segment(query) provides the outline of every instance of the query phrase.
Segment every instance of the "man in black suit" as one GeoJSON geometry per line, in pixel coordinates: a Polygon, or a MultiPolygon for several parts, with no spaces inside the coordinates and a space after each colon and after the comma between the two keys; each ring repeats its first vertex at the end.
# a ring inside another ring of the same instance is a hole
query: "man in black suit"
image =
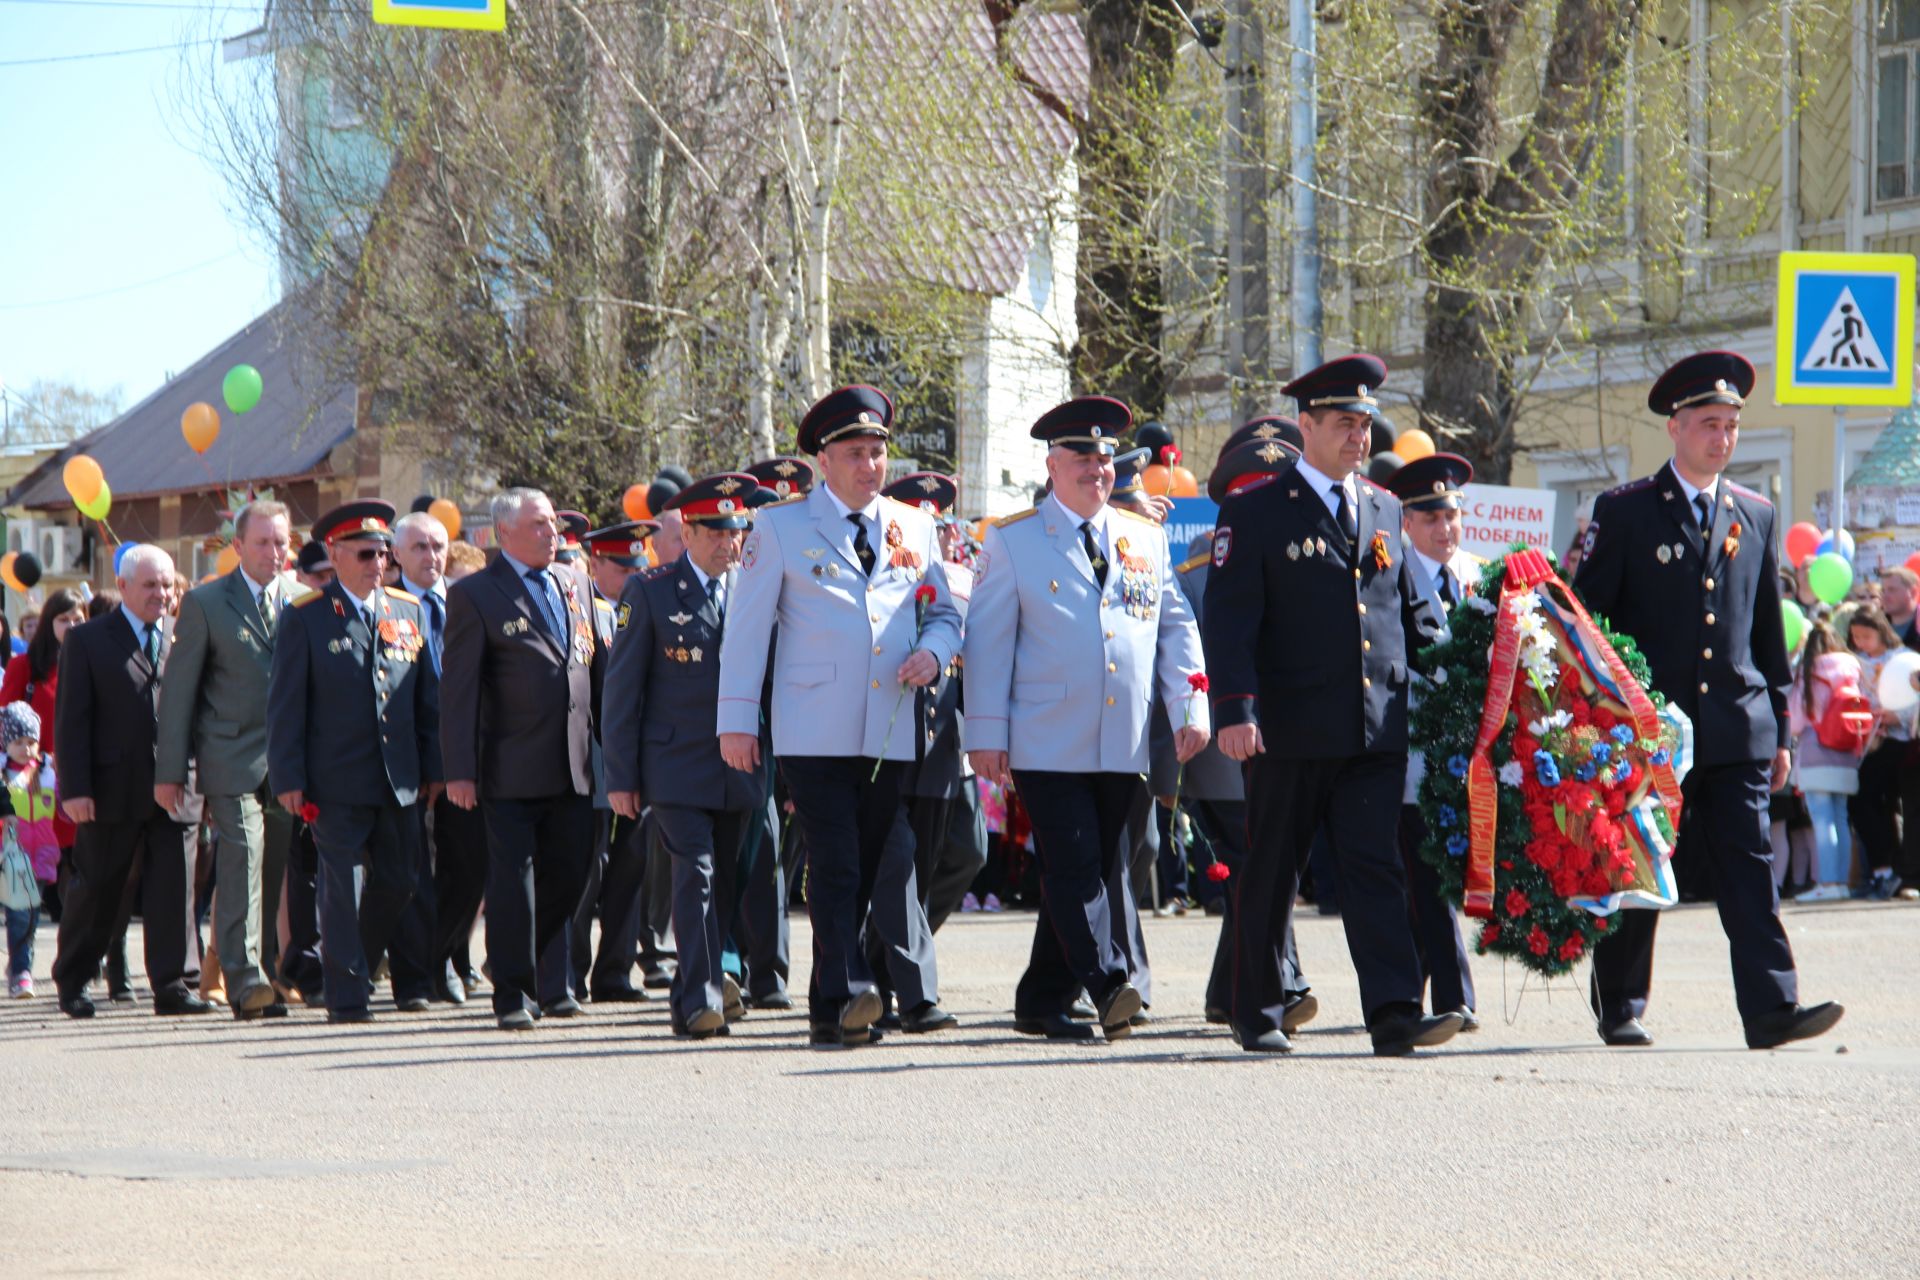
{"type": "Polygon", "coordinates": [[[95,1009],[84,988],[96,976],[111,940],[126,927],[128,878],[138,869],[147,969],[157,1015],[206,1014],[213,1007],[197,995],[201,956],[191,901],[197,814],[160,809],[153,795],[159,691],[171,642],[171,627],[165,616],[173,580],[172,558],[156,547],[142,544],[125,553],[117,581],[123,602],[117,610],[71,630],[61,646],[56,720],[62,808],[77,829],[62,889],[62,915],[53,972],[60,1009],[73,1018],[92,1018],[95,1009]]]}
{"type": "MultiPolygon", "coordinates": [[[[370,1021],[371,963],[393,943],[421,872],[419,801],[430,807],[439,792],[438,693],[421,601],[410,593],[381,585],[391,552],[392,504],[370,499],[340,506],[317,521],[314,536],[328,546],[337,576],[324,590],[301,597],[285,614],[276,642],[268,695],[268,776],[278,803],[290,813],[304,813],[313,831],[319,859],[319,910],[328,1022],[338,1024],[370,1021]]],[[[406,1012],[426,1010],[425,974],[416,989],[395,988],[396,1006],[406,1012]]]]}
{"type": "Polygon", "coordinates": [[[1231,1017],[1235,1037],[1248,1051],[1285,1052],[1291,1047],[1283,1028],[1287,999],[1280,962],[1302,867],[1323,824],[1339,869],[1343,918],[1375,1054],[1401,1055],[1449,1040],[1462,1026],[1458,1014],[1421,1015],[1422,980],[1408,920],[1405,877],[1394,835],[1407,764],[1408,661],[1422,639],[1415,620],[1424,609],[1399,542],[1399,502],[1354,474],[1365,462],[1372,420],[1367,410],[1387,371],[1375,357],[1358,355],[1329,362],[1283,388],[1301,407],[1302,458],[1267,481],[1245,485],[1221,507],[1205,601],[1205,647],[1221,751],[1245,765],[1250,850],[1235,902],[1237,945],[1231,1017]]]}
{"type": "Polygon", "coordinates": [[[683,521],[686,550],[680,558],[629,579],[616,610],[618,637],[608,666],[604,744],[609,801],[618,819],[637,823],[643,804],[650,807],[672,861],[672,925],[679,956],[671,987],[671,1023],[674,1034],[702,1039],[725,1033],[727,1021],[745,1015],[738,984],[722,971],[722,951],[738,900],[737,864],[748,820],[765,801],[761,773],[732,769],[722,760],[716,733],[720,644],[744,534],[751,525],[746,499],[757,487],[752,475],[725,473],[694,481],[667,500],[683,521]]]}
{"type": "MultiPolygon", "coordinates": [[[[1750,1048],[1766,1048],[1824,1033],[1843,1016],[1838,1003],[1800,1007],[1795,963],[1781,923],[1771,865],[1767,797],[1786,784],[1790,766],[1787,700],[1791,676],[1781,620],[1774,509],[1765,498],[1722,477],[1737,442],[1740,410],[1755,381],[1752,365],[1736,353],[1713,351],[1684,358],[1666,371],[1649,392],[1649,408],[1665,418],[1675,454],[1668,466],[1596,499],[1575,584],[1590,609],[1637,643],[1651,670],[1653,685],[1693,722],[1693,764],[1682,784],[1683,806],[1678,856],[1711,864],[1717,883],[1717,905],[1730,946],[1737,1002],[1750,1048]]],[[[1658,913],[1626,910],[1594,950],[1591,996],[1604,1042],[1639,1047],[1653,1042],[1643,1025],[1658,913]]]]}
{"type": "Polygon", "coordinates": [[[449,592],[447,629],[442,661],[442,742],[449,799],[462,809],[483,808],[489,848],[485,940],[492,969],[493,1007],[502,1030],[531,1030],[538,1015],[576,1016],[583,1010],[564,988],[548,993],[537,989],[536,959],[568,923],[583,894],[594,843],[590,746],[606,651],[595,633],[590,585],[580,573],[553,565],[556,537],[555,514],[549,499],[538,490],[514,488],[494,498],[492,515],[501,553],[487,569],[458,581],[449,592]]]}

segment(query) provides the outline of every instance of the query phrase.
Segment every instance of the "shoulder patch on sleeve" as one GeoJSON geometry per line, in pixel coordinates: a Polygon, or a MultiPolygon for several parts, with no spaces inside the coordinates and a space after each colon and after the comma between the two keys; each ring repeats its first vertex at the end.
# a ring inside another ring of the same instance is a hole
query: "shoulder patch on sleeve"
{"type": "Polygon", "coordinates": [[[1220,528],[1215,531],[1211,552],[1211,560],[1214,567],[1223,568],[1227,563],[1231,553],[1232,528],[1220,528]]]}
{"type": "Polygon", "coordinates": [[[627,627],[631,617],[632,607],[630,603],[624,602],[618,606],[615,625],[617,631],[624,631],[627,627]]]}
{"type": "Polygon", "coordinates": [[[418,597],[400,588],[394,587],[385,587],[387,594],[392,597],[409,603],[420,604],[418,597]]]}
{"type": "Polygon", "coordinates": [[[1188,572],[1210,563],[1212,558],[1211,550],[1194,555],[1176,566],[1176,572],[1188,572]]]}
{"type": "Polygon", "coordinates": [[[306,606],[322,598],[324,592],[317,590],[309,590],[292,600],[290,607],[298,608],[306,606]]]}
{"type": "Polygon", "coordinates": [[[1036,515],[1038,507],[1032,507],[992,520],[992,526],[998,528],[1005,527],[1036,515]]]}
{"type": "Polygon", "coordinates": [[[809,495],[805,494],[796,494],[765,505],[764,509],[787,506],[804,500],[809,495]]]}

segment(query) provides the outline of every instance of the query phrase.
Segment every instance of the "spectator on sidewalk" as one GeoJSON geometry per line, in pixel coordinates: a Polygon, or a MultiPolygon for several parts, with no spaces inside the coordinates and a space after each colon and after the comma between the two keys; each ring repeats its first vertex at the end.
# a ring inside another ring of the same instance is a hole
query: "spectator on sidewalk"
{"type": "MultiPolygon", "coordinates": [[[[1862,689],[1861,662],[1843,647],[1826,621],[1817,619],[1809,627],[1796,680],[1789,699],[1794,757],[1794,786],[1803,794],[1812,824],[1815,848],[1812,888],[1795,899],[1805,903],[1847,898],[1852,840],[1846,811],[1849,801],[1859,790],[1862,752],[1829,746],[1821,741],[1819,730],[1834,695],[1841,690],[1862,689]]],[[[1785,868],[1776,867],[1776,882],[1785,868]]]]}
{"type": "Polygon", "coordinates": [[[1861,665],[1860,689],[1873,705],[1878,723],[1873,741],[1860,765],[1858,790],[1848,805],[1854,826],[1863,846],[1870,875],[1861,895],[1877,900],[1891,899],[1902,885],[1893,868],[1899,849],[1898,823],[1901,773],[1914,732],[1914,712],[1898,713],[1880,708],[1878,693],[1879,674],[1891,657],[1905,649],[1879,605],[1860,604],[1848,619],[1849,645],[1861,665]]]}

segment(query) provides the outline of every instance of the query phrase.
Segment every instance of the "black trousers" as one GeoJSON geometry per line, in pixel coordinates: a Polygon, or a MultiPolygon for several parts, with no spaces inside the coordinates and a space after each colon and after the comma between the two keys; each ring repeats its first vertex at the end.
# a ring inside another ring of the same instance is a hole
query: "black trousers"
{"type": "Polygon", "coordinates": [[[543,997],[560,998],[538,988],[537,958],[569,924],[582,895],[592,852],[593,812],[590,796],[563,794],[535,799],[482,799],[489,853],[486,895],[486,948],[492,970],[493,1009],[499,1017],[521,1010],[538,1013],[543,997]]]}
{"type": "Polygon", "coordinates": [[[469,943],[486,891],[489,857],[483,808],[467,810],[454,805],[443,795],[434,805],[434,889],[436,904],[432,965],[438,982],[446,979],[448,969],[461,978],[474,971],[469,954],[469,943]]]}
{"type": "Polygon", "coordinates": [[[78,994],[95,979],[116,935],[123,935],[131,905],[127,895],[129,877],[138,876],[148,978],[155,995],[183,996],[198,991],[201,953],[193,911],[192,875],[197,849],[194,828],[173,821],[156,807],[147,818],[136,820],[98,820],[77,825],[74,845],[66,855],[67,878],[61,889],[62,911],[52,978],[62,1000],[78,994]]]}
{"type": "Polygon", "coordinates": [[[732,917],[738,901],[738,863],[748,815],[745,811],[708,810],[672,805],[654,805],[653,810],[665,848],[672,860],[673,898],[672,924],[676,941],[677,964],[671,987],[672,1023],[681,1028],[703,1009],[723,1012],[723,953],[727,923],[732,917]]]}
{"type": "Polygon", "coordinates": [[[1236,922],[1235,971],[1230,1015],[1234,1026],[1247,1038],[1279,1029],[1288,996],[1281,961],[1301,873],[1323,824],[1339,881],[1342,918],[1369,1027],[1384,1013],[1417,1011],[1422,987],[1418,960],[1409,926],[1405,876],[1395,835],[1408,758],[1403,753],[1375,753],[1328,759],[1290,759],[1260,754],[1245,765],[1249,854],[1234,902],[1236,922]]]}
{"type": "MultiPolygon", "coordinates": [[[[783,757],[779,759],[808,849],[807,901],[813,930],[813,972],[809,988],[809,1016],[816,1022],[836,1021],[846,1000],[876,986],[861,943],[874,885],[888,860],[907,864],[890,868],[893,878],[913,881],[911,843],[892,838],[901,803],[902,763],[858,757],[783,757]]],[[[885,938],[889,944],[905,945],[905,938],[885,938]]]]}
{"type": "MultiPolygon", "coordinates": [[[[1234,888],[1246,864],[1246,807],[1243,801],[1213,800],[1182,801],[1217,859],[1228,868],[1229,876],[1221,893],[1221,926],[1205,992],[1205,1009],[1226,1012],[1231,1008],[1233,964],[1235,947],[1234,888]]],[[[1283,993],[1288,1001],[1311,990],[1310,984],[1301,967],[1290,921],[1277,960],[1281,968],[1283,993]]]]}
{"type": "Polygon", "coordinates": [[[420,824],[415,804],[354,805],[332,802],[321,805],[313,826],[319,857],[318,902],[326,1003],[330,1012],[367,1008],[373,960],[390,947],[412,896],[419,867],[420,824]]]}
{"type": "Polygon", "coordinates": [[[288,942],[280,958],[280,974],[283,982],[296,988],[310,1004],[324,1000],[324,973],[319,935],[318,884],[319,862],[317,845],[311,825],[296,818],[290,843],[285,877],[289,930],[288,942]]]}
{"type": "Polygon", "coordinates": [[[411,807],[419,827],[412,896],[388,946],[389,970],[395,1001],[413,998],[432,999],[438,985],[444,985],[444,975],[434,963],[434,941],[437,931],[437,899],[434,869],[434,827],[429,806],[419,802],[411,807]]]}
{"type": "Polygon", "coordinates": [[[1016,988],[1015,1016],[1036,1017],[1065,1013],[1082,988],[1097,1002],[1129,978],[1129,958],[1120,940],[1125,934],[1125,902],[1113,899],[1116,888],[1123,894],[1134,832],[1128,821],[1144,782],[1138,774],[1017,770],[1013,781],[1031,821],[1042,892],[1029,963],[1016,988]]]}
{"type": "Polygon", "coordinates": [[[609,831],[598,894],[583,898],[583,909],[597,895],[597,914],[601,927],[599,946],[588,964],[586,947],[589,927],[596,912],[588,908],[576,915],[572,936],[575,943],[574,968],[577,983],[582,981],[595,996],[631,987],[641,934],[645,926],[642,914],[642,889],[648,871],[649,845],[645,823],[629,821],[608,813],[609,831]]]}
{"type": "Polygon", "coordinates": [[[1441,895],[1439,874],[1419,851],[1428,834],[1424,819],[1417,805],[1402,805],[1399,826],[1400,849],[1408,877],[1410,922],[1433,1013],[1477,1008],[1467,949],[1459,928],[1456,908],[1441,895]]]}
{"type": "MultiPolygon", "coordinates": [[[[1769,761],[1694,767],[1683,782],[1683,814],[1674,860],[1692,859],[1711,867],[1718,887],[1717,908],[1729,943],[1738,1011],[1745,1022],[1798,999],[1797,975],[1791,949],[1779,918],[1768,825],[1769,761]]],[[[1594,948],[1591,987],[1593,1009],[1604,1024],[1614,1024],[1645,1015],[1650,986],[1654,944],[1660,913],[1648,909],[1616,912],[1611,930],[1594,948]]]]}
{"type": "MultiPolygon", "coordinates": [[[[1868,753],[1861,762],[1858,773],[1859,789],[1848,801],[1849,817],[1863,847],[1869,872],[1893,868],[1902,859],[1899,826],[1902,774],[1910,743],[1887,740],[1868,753]]],[[[1909,821],[1920,821],[1920,813],[1915,813],[1909,821]]]]}
{"type": "Polygon", "coordinates": [[[787,914],[787,886],[775,802],[770,793],[767,802],[748,816],[741,854],[741,898],[732,926],[747,978],[745,986],[750,997],[763,998],[785,992],[790,972],[790,929],[787,914]]]}

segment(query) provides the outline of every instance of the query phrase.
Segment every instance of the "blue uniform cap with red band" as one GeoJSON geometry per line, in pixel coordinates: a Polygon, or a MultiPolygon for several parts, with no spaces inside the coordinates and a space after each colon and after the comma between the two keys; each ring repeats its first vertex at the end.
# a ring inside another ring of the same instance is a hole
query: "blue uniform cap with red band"
{"type": "Polygon", "coordinates": [[[632,567],[645,561],[645,539],[659,528],[658,522],[649,520],[624,522],[588,532],[582,540],[589,552],[596,557],[609,560],[626,567],[632,567]]]}
{"type": "Polygon", "coordinates": [[[774,492],[779,499],[809,493],[816,482],[817,473],[812,463],[804,457],[790,457],[782,456],[753,463],[744,469],[744,473],[754,476],[759,484],[774,492]]]}
{"type": "Polygon", "coordinates": [[[1152,463],[1158,446],[1144,445],[1117,455],[1114,460],[1115,478],[1110,500],[1115,499],[1125,500],[1145,496],[1142,478],[1145,468],[1152,463]]]}
{"type": "Polygon", "coordinates": [[[1404,464],[1395,470],[1384,486],[1401,500],[1404,510],[1460,509],[1464,506],[1462,489],[1473,477],[1473,467],[1467,459],[1450,453],[1435,453],[1404,464]]]}
{"type": "Polygon", "coordinates": [[[679,511],[684,521],[724,530],[742,530],[751,526],[749,497],[760,488],[758,481],[748,473],[720,473],[698,479],[684,488],[667,503],[666,510],[679,511]]]}
{"type": "Polygon", "coordinates": [[[1662,416],[1671,416],[1682,409],[1707,404],[1723,404],[1740,408],[1755,384],[1755,371],[1748,359],[1733,352],[1714,350],[1687,356],[1669,367],[1654,384],[1648,395],[1649,409],[1662,416]]]}
{"type": "Polygon", "coordinates": [[[1299,448],[1280,437],[1263,438],[1250,436],[1223,452],[1208,480],[1208,495],[1214,502],[1219,503],[1250,482],[1286,470],[1301,456],[1299,448]]]}
{"type": "Polygon", "coordinates": [[[957,500],[957,482],[950,476],[932,472],[916,472],[908,475],[886,486],[882,491],[885,496],[906,504],[916,506],[942,520],[948,516],[957,500]]]}
{"type": "Polygon", "coordinates": [[[325,543],[344,540],[375,539],[392,543],[391,526],[397,514],[395,506],[383,500],[369,499],[344,504],[326,513],[315,522],[313,536],[315,541],[325,543]]]}

